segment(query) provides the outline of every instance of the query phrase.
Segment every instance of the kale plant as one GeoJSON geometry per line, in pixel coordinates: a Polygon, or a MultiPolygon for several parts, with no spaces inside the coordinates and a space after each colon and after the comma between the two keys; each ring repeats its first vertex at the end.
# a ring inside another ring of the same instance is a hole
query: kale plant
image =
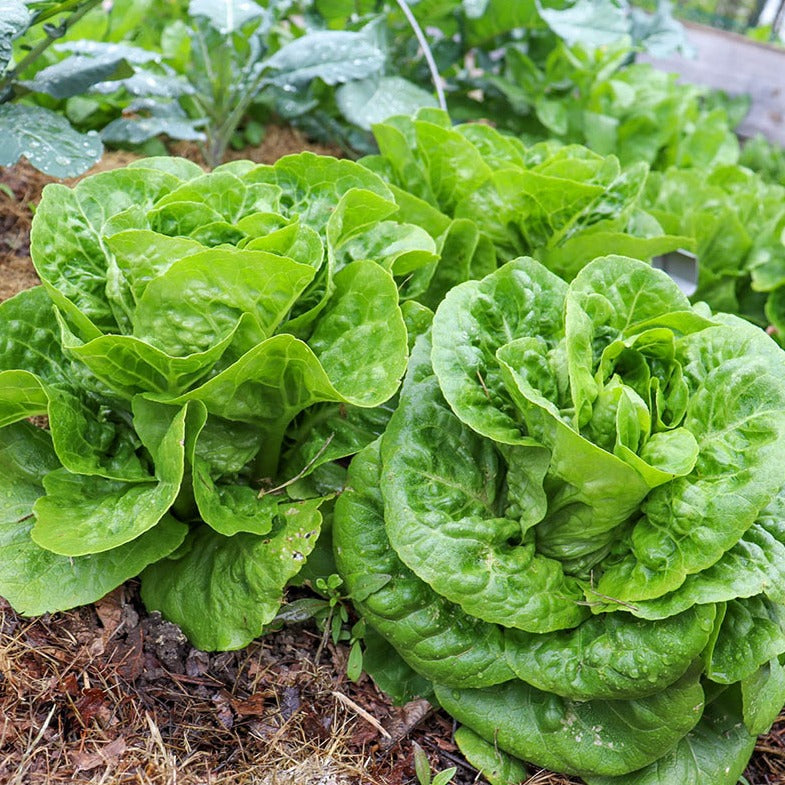
{"type": "MultiPolygon", "coordinates": [[[[191,120],[173,99],[188,92],[188,83],[178,78],[158,52],[117,41],[72,40],[76,30],[100,28],[100,20],[128,12],[133,20],[139,10],[127,7],[99,13],[99,0],[51,2],[28,2],[8,0],[0,24],[0,165],[13,165],[22,155],[39,170],[60,178],[78,176],[99,159],[104,149],[97,131],[121,110],[139,116],[135,122],[119,117],[101,131],[105,141],[142,142],[162,132],[176,139],[203,139],[198,120],[191,120]],[[122,92],[131,98],[108,109],[95,100],[96,96],[115,95],[122,92]],[[71,125],[68,117],[81,129],[92,126],[85,134],[71,125]],[[166,101],[144,99],[150,95],[164,97],[166,101]]],[[[129,31],[121,22],[116,36],[129,31]]]]}
{"type": "Polygon", "coordinates": [[[0,21],[0,166],[14,165],[23,155],[39,170],[57,177],[71,177],[82,173],[100,158],[104,148],[96,134],[82,134],[75,130],[63,116],[51,110],[25,102],[23,97],[30,92],[41,92],[61,98],[81,93],[98,81],[118,78],[130,74],[130,67],[123,57],[102,63],[96,68],[77,58],[68,58],[56,78],[46,81],[24,81],[25,72],[61,36],[100,1],[94,0],[51,2],[24,2],[20,0],[8,0],[3,5],[0,21]],[[18,61],[14,58],[14,46],[19,46],[28,31],[43,28],[44,37],[18,61]]]}
{"type": "Polygon", "coordinates": [[[513,260],[486,278],[455,286],[436,311],[431,332],[418,338],[396,412],[382,438],[360,452],[351,465],[348,488],[336,504],[333,534],[337,564],[361,614],[410,668],[408,678],[389,650],[382,670],[435,697],[467,729],[456,736],[471,760],[490,773],[503,767],[520,780],[522,760],[582,778],[590,785],[736,785],[759,734],[767,730],[785,701],[785,498],[782,467],[785,456],[785,354],[763,331],[736,317],[692,305],[665,273],[632,259],[610,255],[587,264],[569,285],[531,258],[513,260]]]}

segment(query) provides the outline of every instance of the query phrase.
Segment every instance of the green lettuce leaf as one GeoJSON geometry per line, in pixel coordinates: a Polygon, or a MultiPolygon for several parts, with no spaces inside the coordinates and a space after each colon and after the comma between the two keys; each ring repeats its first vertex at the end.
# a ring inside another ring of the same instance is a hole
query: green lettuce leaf
{"type": "Polygon", "coordinates": [[[469,616],[437,594],[408,570],[391,548],[384,527],[383,501],[380,486],[380,445],[376,441],[357,455],[350,468],[347,489],[336,502],[333,530],[333,545],[337,565],[357,606],[371,625],[379,630],[413,668],[430,679],[457,686],[484,686],[500,683],[514,676],[504,657],[504,639],[501,629],[469,616]],[[366,597],[357,596],[362,586],[377,576],[381,586],[366,597]]]}
{"type": "Polygon", "coordinates": [[[538,632],[574,626],[588,616],[588,610],[579,604],[583,595],[577,580],[565,575],[559,562],[539,555],[531,538],[521,539],[521,523],[503,516],[505,499],[501,489],[502,466],[496,449],[460,422],[443,400],[436,378],[429,364],[429,343],[421,337],[415,349],[397,410],[382,440],[382,485],[387,533],[401,560],[419,577],[468,613],[484,620],[538,632]]]}
{"type": "Polygon", "coordinates": [[[134,401],[134,423],[143,443],[150,453],[155,471],[154,482],[122,482],[99,477],[74,474],[65,469],[56,469],[42,478],[46,493],[37,500],[34,507],[36,522],[31,534],[36,544],[55,553],[67,556],[79,556],[107,551],[129,542],[155,526],[173,505],[179,493],[184,470],[185,406],[171,418],[167,418],[161,407],[140,398],[134,401]]]}
{"type": "Polygon", "coordinates": [[[34,615],[66,609],[96,601],[126,580],[136,575],[149,564],[167,556],[183,543],[188,528],[167,514],[154,528],[123,545],[100,553],[71,557],[58,555],[37,545],[30,536],[34,523],[33,511],[36,501],[44,495],[43,479],[49,473],[56,470],[59,464],[48,433],[28,423],[17,424],[0,429],[0,464],[4,481],[0,489],[2,508],[0,515],[0,592],[21,614],[34,615]]]}
{"type": "Polygon", "coordinates": [[[203,525],[192,533],[184,549],[149,566],[142,574],[142,598],[149,610],[161,610],[165,617],[179,625],[195,646],[203,650],[225,650],[242,648],[263,631],[264,626],[272,621],[278,611],[285,585],[298,571],[316,543],[322,519],[319,510],[322,499],[301,502],[280,502],[275,527],[267,537],[243,533],[228,538],[203,525]]]}
{"type": "Polygon", "coordinates": [[[622,775],[641,768],[661,757],[674,747],[700,720],[703,708],[703,690],[694,675],[687,674],[676,684],[650,697],[626,701],[571,701],[536,689],[518,681],[476,690],[460,690],[435,685],[436,696],[442,706],[459,721],[484,738],[494,740],[501,749],[520,759],[532,761],[540,766],[582,776],[586,774],[622,775]]]}
{"type": "Polygon", "coordinates": [[[703,785],[708,782],[714,785],[736,785],[754,748],[756,738],[747,732],[741,719],[741,713],[736,696],[723,694],[719,699],[708,704],[701,720],[675,747],[649,766],[624,776],[615,777],[583,775],[588,785],[670,785],[677,782],[686,785],[703,785]]]}

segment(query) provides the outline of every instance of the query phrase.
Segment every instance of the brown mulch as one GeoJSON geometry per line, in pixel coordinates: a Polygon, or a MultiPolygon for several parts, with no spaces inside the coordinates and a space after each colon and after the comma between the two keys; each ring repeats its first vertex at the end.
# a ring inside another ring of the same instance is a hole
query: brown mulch
{"type": "MultiPolygon", "coordinates": [[[[228,149],[225,156],[226,161],[245,159],[264,164],[273,164],[280,158],[286,155],[307,150],[314,153],[339,157],[344,155],[343,151],[338,147],[310,141],[299,130],[286,126],[269,126],[262,140],[258,146],[245,148],[241,150],[228,149]]],[[[204,166],[204,159],[197,144],[192,142],[174,142],[169,145],[170,152],[174,155],[182,156],[194,161],[200,165],[204,166]]]]}
{"type": "MultiPolygon", "coordinates": [[[[413,761],[413,741],[427,752],[434,772],[456,765],[455,785],[485,782],[463,759],[452,739],[453,721],[421,701],[395,708],[364,674],[355,685],[346,678],[347,646],[326,644],[313,624],[289,626],[236,652],[207,653],[191,648],[177,627],[144,610],[139,598],[137,582],[131,581],[94,605],[31,620],[19,616],[0,598],[0,784],[5,785],[54,785],[65,782],[117,785],[408,785],[416,783],[413,761]]],[[[13,193],[11,197],[0,188],[0,301],[38,282],[29,259],[29,231],[33,210],[49,178],[24,163],[0,171],[0,183],[13,193]]],[[[748,785],[785,785],[785,714],[768,735],[761,738],[745,775],[748,785]]],[[[336,155],[336,149],[309,144],[297,130],[271,128],[260,147],[229,154],[271,164],[282,155],[306,149],[336,155]]],[[[544,771],[532,771],[526,785],[574,785],[578,781],[544,771]]],[[[124,165],[136,156],[121,152],[107,154],[92,172],[124,165]]],[[[196,147],[178,145],[171,151],[201,162],[196,147]]]]}
{"type": "Polygon", "coordinates": [[[39,281],[31,265],[29,255],[29,235],[33,212],[31,206],[37,203],[44,185],[52,180],[25,163],[3,170],[0,166],[0,182],[5,188],[0,191],[0,301],[4,300],[21,290],[36,285],[39,281]]]}
{"type": "MultiPolygon", "coordinates": [[[[405,785],[414,777],[408,713],[424,721],[416,736],[438,769],[446,766],[439,754],[457,752],[449,738],[452,725],[446,717],[429,715],[418,704],[395,709],[365,676],[355,685],[345,679],[347,648],[329,643],[316,663],[321,636],[314,628],[294,626],[255,642],[239,652],[207,653],[191,648],[178,628],[142,608],[134,581],[89,607],[32,620],[22,619],[0,600],[0,781],[9,785],[54,785],[61,782],[187,785],[251,783],[266,785],[405,785]],[[390,745],[378,727],[398,736],[390,745]],[[359,715],[366,712],[377,725],[359,715]]],[[[456,782],[473,783],[474,773],[456,782]]]]}

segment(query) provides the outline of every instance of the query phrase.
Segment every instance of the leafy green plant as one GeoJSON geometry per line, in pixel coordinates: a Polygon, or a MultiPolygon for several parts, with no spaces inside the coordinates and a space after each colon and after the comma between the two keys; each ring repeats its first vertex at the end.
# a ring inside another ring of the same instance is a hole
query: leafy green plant
{"type": "MultiPolygon", "coordinates": [[[[350,82],[333,92],[317,85],[296,100],[279,103],[277,110],[316,137],[336,139],[359,151],[372,152],[372,142],[361,132],[395,114],[411,114],[417,106],[429,105],[422,100],[422,92],[432,93],[434,84],[443,86],[449,112],[458,120],[486,119],[518,134],[527,129],[535,105],[546,104],[560,112],[556,102],[539,91],[527,94],[527,73],[521,86],[517,84],[522,74],[515,69],[519,54],[533,58],[539,68],[556,48],[565,52],[557,79],[559,91],[587,65],[580,60],[599,58],[608,46],[621,55],[617,66],[632,58],[641,47],[663,54],[686,45],[683,29],[670,16],[668,3],[660,3],[658,13],[649,16],[614,0],[574,0],[568,3],[527,1],[510,4],[504,0],[421,2],[407,4],[420,27],[427,32],[427,42],[415,38],[401,2],[356,2],[348,0],[299,4],[307,24],[335,29],[360,29],[371,24],[379,28],[379,45],[386,57],[382,70],[364,79],[350,82]]],[[[579,97],[575,88],[571,100],[579,97]]]]}
{"type": "MultiPolygon", "coordinates": [[[[554,2],[521,2],[512,7],[496,0],[467,4],[452,3],[451,18],[446,15],[449,4],[436,5],[444,15],[441,22],[425,18],[425,24],[441,27],[446,40],[437,45],[452,110],[461,119],[489,117],[512,131],[535,131],[538,121],[550,131],[555,125],[563,135],[567,114],[577,112],[569,103],[581,105],[594,81],[604,79],[615,70],[632,62],[637,52],[645,50],[660,56],[689,48],[683,27],[671,17],[669,2],[659,2],[656,13],[650,15],[617,0],[554,2]]],[[[415,4],[427,18],[434,4],[415,4]]]]}
{"type": "Polygon", "coordinates": [[[763,331],[738,318],[694,307],[665,274],[631,258],[603,257],[589,263],[567,284],[533,259],[517,258],[482,280],[455,286],[438,307],[431,332],[417,340],[397,409],[381,439],[362,451],[351,463],[347,489],[336,502],[333,534],[337,566],[351,592],[358,579],[390,578],[355,606],[415,672],[432,682],[439,704],[473,732],[468,745],[477,753],[476,737],[510,756],[583,778],[590,785],[670,785],[675,780],[703,785],[735,785],[754,747],[755,735],[768,729],[785,700],[785,597],[782,462],[785,458],[785,354],[763,331]]]}
{"type": "Polygon", "coordinates": [[[353,681],[357,681],[361,675],[363,662],[361,642],[365,631],[365,623],[362,619],[353,624],[351,629],[345,629],[349,622],[349,613],[346,601],[350,598],[342,596],[340,589],[343,582],[339,575],[331,574],[327,579],[317,578],[315,582],[315,590],[326,597],[323,604],[312,616],[323,631],[322,644],[317,652],[316,660],[329,636],[335,646],[342,641],[347,641],[350,648],[346,669],[348,678],[353,681]]]}
{"type": "MultiPolygon", "coordinates": [[[[143,47],[122,39],[135,33],[125,25],[108,23],[120,15],[137,15],[144,2],[104,13],[107,22],[90,15],[99,1],[43,3],[36,17],[21,0],[16,0],[9,18],[0,29],[0,67],[11,61],[12,43],[32,26],[44,24],[48,31],[42,39],[29,32],[34,49],[0,79],[0,97],[42,94],[45,103],[63,102],[69,118],[81,128],[100,131],[105,143],[140,145],[158,136],[204,142],[204,157],[211,167],[218,165],[252,104],[263,96],[272,107],[284,103],[314,80],[329,87],[355,80],[365,80],[379,72],[385,58],[375,26],[356,31],[301,28],[287,13],[295,14],[291,3],[272,3],[267,6],[234,0],[191,0],[186,18],[169,21],[156,40],[136,35],[143,47]],[[106,24],[102,40],[73,38],[72,29],[96,33],[106,24]],[[59,21],[56,26],[44,23],[55,15],[59,21]],[[32,78],[21,80],[36,65],[32,78]]],[[[42,119],[49,118],[52,133],[70,127],[64,117],[39,106],[14,104],[14,115],[6,114],[6,125],[16,118],[13,130],[20,139],[3,154],[10,162],[26,152],[33,161],[43,159],[39,139],[24,128],[34,124],[48,130],[42,119]]],[[[87,159],[86,138],[93,163],[102,148],[96,135],[80,136],[71,130],[58,143],[58,162],[47,162],[47,171],[64,176],[80,172],[64,168],[64,160],[87,159]]],[[[412,85],[403,85],[397,80],[390,112],[411,110],[432,100],[429,94],[412,85]]],[[[341,103],[350,114],[359,100],[348,96],[341,103]]]]}
{"type": "Polygon", "coordinates": [[[242,647],[276,616],[284,584],[299,572],[320,534],[322,504],[344,486],[345,470],[334,460],[354,453],[379,433],[390,414],[377,408],[395,393],[407,359],[407,333],[398,294],[403,277],[437,257],[429,235],[399,220],[394,195],[376,175],[354,163],[304,154],[281,159],[274,167],[236,161],[209,174],[183,159],[144,159],[127,168],[89,177],[72,189],[57,184],[46,188],[33,224],[31,254],[43,284],[0,305],[0,492],[4,501],[0,522],[0,591],[21,613],[38,614],[93,601],[127,578],[141,572],[143,601],[180,625],[196,645],[205,649],[242,647]],[[321,425],[305,443],[297,435],[306,419],[318,415],[321,425]],[[41,414],[49,419],[45,430],[26,421],[41,414]]]}
{"type": "Polygon", "coordinates": [[[671,165],[706,167],[734,162],[738,156],[738,143],[732,130],[738,120],[733,112],[734,106],[714,101],[708,89],[677,83],[675,75],[660,71],[647,64],[630,64],[631,50],[628,40],[621,39],[603,48],[558,40],[543,54],[521,44],[508,46],[502,70],[485,77],[488,86],[484,92],[492,102],[494,95],[510,105],[503,124],[530,140],[558,139],[565,143],[583,143],[602,155],[614,154],[626,165],[643,161],[656,168],[666,168],[671,165]]]}
{"type": "MultiPolygon", "coordinates": [[[[475,124],[452,126],[446,115],[434,110],[423,110],[413,118],[392,118],[374,128],[381,155],[363,158],[365,165],[458,222],[473,224],[483,241],[475,253],[491,256],[493,267],[522,254],[532,255],[563,278],[571,280],[586,263],[600,254],[615,253],[648,260],[678,249],[694,253],[697,260],[697,288],[692,295],[693,302],[706,301],[712,308],[743,316],[762,327],[771,327],[779,341],[785,333],[785,188],[735,163],[735,153],[721,153],[728,128],[725,124],[716,136],[708,125],[704,129],[717,146],[699,144],[697,135],[688,145],[681,136],[679,166],[651,171],[642,160],[622,168],[614,155],[601,156],[581,146],[547,142],[526,147],[515,138],[475,124]]],[[[627,135],[626,159],[634,159],[635,149],[659,166],[662,148],[645,133],[627,135]]],[[[475,275],[465,274],[462,279],[456,274],[437,296],[422,301],[435,308],[448,287],[475,275]]],[[[433,226],[436,222],[421,211],[413,220],[433,226]]]]}
{"type": "Polygon", "coordinates": [[[785,228],[785,187],[771,184],[747,169],[732,164],[709,171],[700,168],[672,169],[651,173],[643,200],[645,207],[667,231],[692,236],[698,263],[698,286],[693,296],[694,301],[704,300],[714,308],[739,314],[763,327],[772,325],[780,341],[785,333],[785,246],[782,233],[785,228]]]}
{"type": "Polygon", "coordinates": [[[753,170],[770,182],[785,186],[785,151],[781,146],[768,141],[763,135],[759,134],[744,143],[739,159],[739,164],[753,170]]]}
{"type": "Polygon", "coordinates": [[[413,750],[415,771],[419,785],[448,785],[457,772],[457,767],[451,767],[435,774],[432,772],[430,762],[426,754],[418,744],[414,743],[412,745],[413,750]]]}
{"type": "Polygon", "coordinates": [[[491,272],[497,265],[523,254],[533,255],[553,271],[570,279],[590,260],[603,253],[619,253],[646,260],[679,247],[692,248],[692,238],[681,233],[666,233],[654,217],[643,209],[641,202],[649,168],[642,161],[623,169],[615,156],[601,156],[581,146],[544,143],[527,148],[516,138],[479,124],[453,125],[443,111],[425,109],[414,118],[396,117],[373,128],[381,155],[365,157],[361,163],[379,173],[398,188],[409,193],[406,203],[413,203],[412,194],[431,209],[411,209],[412,220],[419,221],[424,228],[438,226],[432,210],[451,216],[464,234],[461,250],[465,257],[443,271],[422,302],[434,308],[451,285],[491,272]]]}
{"type": "MultiPolygon", "coordinates": [[[[262,99],[276,108],[316,80],[329,87],[372,77],[380,71],[385,59],[376,29],[372,26],[359,30],[324,30],[307,27],[299,28],[291,15],[293,10],[290,3],[272,3],[265,7],[250,3],[237,3],[232,0],[213,2],[192,0],[189,7],[190,27],[175,23],[167,29],[167,50],[179,52],[181,71],[192,87],[189,99],[183,102],[192,116],[205,118],[207,142],[205,146],[205,158],[212,167],[221,162],[226,147],[253,103],[262,99]]],[[[431,100],[427,94],[411,86],[409,99],[415,107],[431,100]]],[[[399,98],[398,105],[408,108],[409,104],[399,98]]],[[[351,112],[352,101],[346,101],[347,111],[351,112]]]]}
{"type": "Polygon", "coordinates": [[[192,24],[187,32],[188,42],[181,45],[191,51],[185,73],[193,88],[193,109],[207,120],[206,160],[212,167],[221,162],[225,149],[250,106],[264,88],[293,92],[317,77],[329,84],[341,83],[379,69],[382,56],[371,36],[341,31],[316,32],[280,45],[276,29],[286,8],[285,4],[272,4],[267,9],[252,3],[192,1],[189,8],[192,24]]]}
{"type": "MultiPolygon", "coordinates": [[[[347,677],[353,681],[358,681],[363,671],[363,651],[362,644],[366,631],[366,625],[363,618],[348,627],[350,620],[348,603],[351,598],[342,594],[343,579],[337,574],[333,573],[328,576],[316,578],[311,588],[321,597],[304,597],[285,603],[273,621],[277,624],[301,623],[312,619],[322,632],[322,639],[314,657],[317,663],[329,639],[335,645],[343,641],[349,645],[349,655],[347,659],[346,670],[347,677]]],[[[358,591],[358,595],[362,596],[369,591],[361,587],[358,591]]]]}
{"type": "MultiPolygon", "coordinates": [[[[661,1],[651,16],[615,0],[558,2],[495,2],[463,3],[455,2],[413,2],[412,9],[422,26],[432,32],[430,42],[446,94],[449,112],[457,120],[485,119],[532,142],[549,139],[585,144],[601,154],[615,154],[625,166],[643,160],[661,169],[673,164],[701,166],[734,160],[739,148],[731,130],[739,120],[733,107],[719,104],[708,91],[676,83],[676,78],[632,62],[642,49],[659,56],[690,49],[683,27],[671,17],[671,3],[661,1]]],[[[388,3],[385,10],[386,50],[395,75],[423,88],[431,78],[394,3],[388,3]]],[[[364,129],[386,118],[372,114],[377,103],[384,108],[387,90],[378,77],[370,77],[365,85],[354,82],[340,89],[336,96],[340,108],[342,95],[362,94],[360,114],[345,116],[364,129]]],[[[349,25],[367,21],[374,9],[366,3],[317,3],[327,24],[335,17],[349,25]],[[352,21],[351,11],[357,8],[358,21],[352,21]]],[[[334,125],[312,101],[313,116],[306,117],[308,129],[318,133],[318,122],[334,131],[334,125]]]]}
{"type": "Polygon", "coordinates": [[[205,137],[198,129],[203,121],[190,119],[174,99],[188,92],[189,86],[163,60],[162,53],[128,43],[122,39],[136,32],[133,27],[149,8],[148,0],[126,0],[105,11],[96,0],[27,3],[13,0],[0,30],[0,165],[10,165],[24,155],[32,164],[48,174],[64,178],[80,174],[99,158],[103,149],[99,131],[107,142],[123,141],[139,144],[161,133],[177,139],[197,140],[205,137]],[[78,39],[75,33],[99,35],[107,40],[78,39]],[[112,100],[122,92],[125,100],[112,100]],[[163,100],[149,100],[152,94],[163,100]]]}
{"type": "MultiPolygon", "coordinates": [[[[219,165],[230,142],[239,140],[238,129],[254,103],[264,103],[276,109],[289,103],[315,80],[332,90],[335,85],[371,78],[380,71],[385,58],[376,24],[357,30],[326,30],[298,24],[292,3],[259,4],[234,0],[190,0],[187,20],[174,20],[162,30],[158,57],[149,51],[130,78],[97,87],[100,92],[117,94],[115,100],[123,102],[122,93],[133,99],[103,133],[106,142],[138,144],[163,132],[174,138],[203,140],[205,161],[212,167],[219,165]]],[[[410,84],[402,94],[398,83],[394,107],[405,112],[431,101],[429,94],[410,84]]],[[[87,58],[103,57],[122,50],[127,44],[109,43],[97,47],[93,41],[71,42],[67,45],[87,58]]],[[[350,115],[358,101],[342,94],[341,104],[350,115]]],[[[314,102],[307,99],[299,112],[314,109],[314,102]]]]}
{"type": "Polygon", "coordinates": [[[129,72],[128,64],[120,58],[93,71],[77,59],[71,58],[58,79],[46,84],[25,82],[23,78],[27,69],[37,61],[52,44],[100,1],[94,0],[25,3],[21,0],[10,0],[4,5],[0,28],[0,166],[10,166],[25,156],[32,165],[44,172],[59,177],[68,177],[80,174],[100,158],[103,148],[97,135],[81,134],[73,129],[65,118],[55,112],[19,100],[31,91],[56,92],[61,98],[83,92],[87,86],[103,79],[114,79],[129,72]],[[14,47],[22,42],[28,32],[43,29],[42,39],[18,61],[14,59],[14,47]]]}

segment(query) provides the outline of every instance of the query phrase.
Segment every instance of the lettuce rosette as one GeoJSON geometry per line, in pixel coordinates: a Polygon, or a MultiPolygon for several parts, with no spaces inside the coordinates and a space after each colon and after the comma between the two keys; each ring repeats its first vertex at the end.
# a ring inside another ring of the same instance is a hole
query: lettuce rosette
{"type": "Polygon", "coordinates": [[[372,662],[413,689],[432,690],[438,702],[464,726],[457,737],[466,754],[495,782],[506,782],[498,771],[522,772],[522,761],[582,778],[591,785],[735,785],[760,734],[770,726],[785,701],[785,498],[785,354],[763,331],[740,319],[693,306],[667,275],[633,259],[611,256],[594,260],[568,284],[530,258],[515,259],[483,279],[456,286],[437,309],[431,328],[416,343],[396,412],[383,436],[354,457],[347,490],[336,503],[333,533],[336,561],[359,610],[376,633],[372,662]]]}
{"type": "Polygon", "coordinates": [[[720,166],[707,173],[705,169],[670,169],[650,175],[643,198],[647,208],[665,228],[694,238],[694,249],[697,259],[697,287],[692,299],[705,301],[714,309],[735,313],[763,327],[772,326],[776,329],[775,337],[782,344],[785,339],[785,245],[783,241],[785,226],[785,189],[781,185],[766,183],[760,175],[737,165],[720,166]]]}
{"type": "Polygon", "coordinates": [[[141,571],[144,602],[180,625],[195,644],[204,649],[241,647],[277,614],[284,585],[301,569],[320,533],[323,503],[344,483],[336,459],[354,452],[382,431],[388,412],[378,407],[395,394],[407,363],[407,336],[396,279],[437,258],[434,242],[424,231],[399,221],[394,196],[377,176],[354,163],[302,153],[266,167],[238,161],[208,173],[181,159],[145,159],[125,169],[93,175],[72,188],[48,185],[34,219],[31,253],[43,284],[0,304],[0,592],[20,613],[37,614],[89,603],[141,571]],[[299,435],[304,418],[316,412],[330,426],[316,444],[299,435]]]}
{"type": "Polygon", "coordinates": [[[526,147],[520,140],[483,124],[469,123],[453,126],[447,113],[426,107],[414,117],[392,117],[372,128],[381,154],[361,159],[365,166],[381,174],[398,196],[408,220],[432,232],[453,219],[450,235],[461,250],[450,267],[442,267],[423,302],[434,309],[450,286],[490,273],[498,266],[521,255],[533,256],[563,278],[571,279],[585,264],[600,255],[621,254],[644,260],[681,248],[692,249],[694,240],[678,229],[667,232],[642,204],[649,168],[642,160],[623,167],[616,156],[598,154],[581,145],[565,145],[551,140],[526,147]]]}

